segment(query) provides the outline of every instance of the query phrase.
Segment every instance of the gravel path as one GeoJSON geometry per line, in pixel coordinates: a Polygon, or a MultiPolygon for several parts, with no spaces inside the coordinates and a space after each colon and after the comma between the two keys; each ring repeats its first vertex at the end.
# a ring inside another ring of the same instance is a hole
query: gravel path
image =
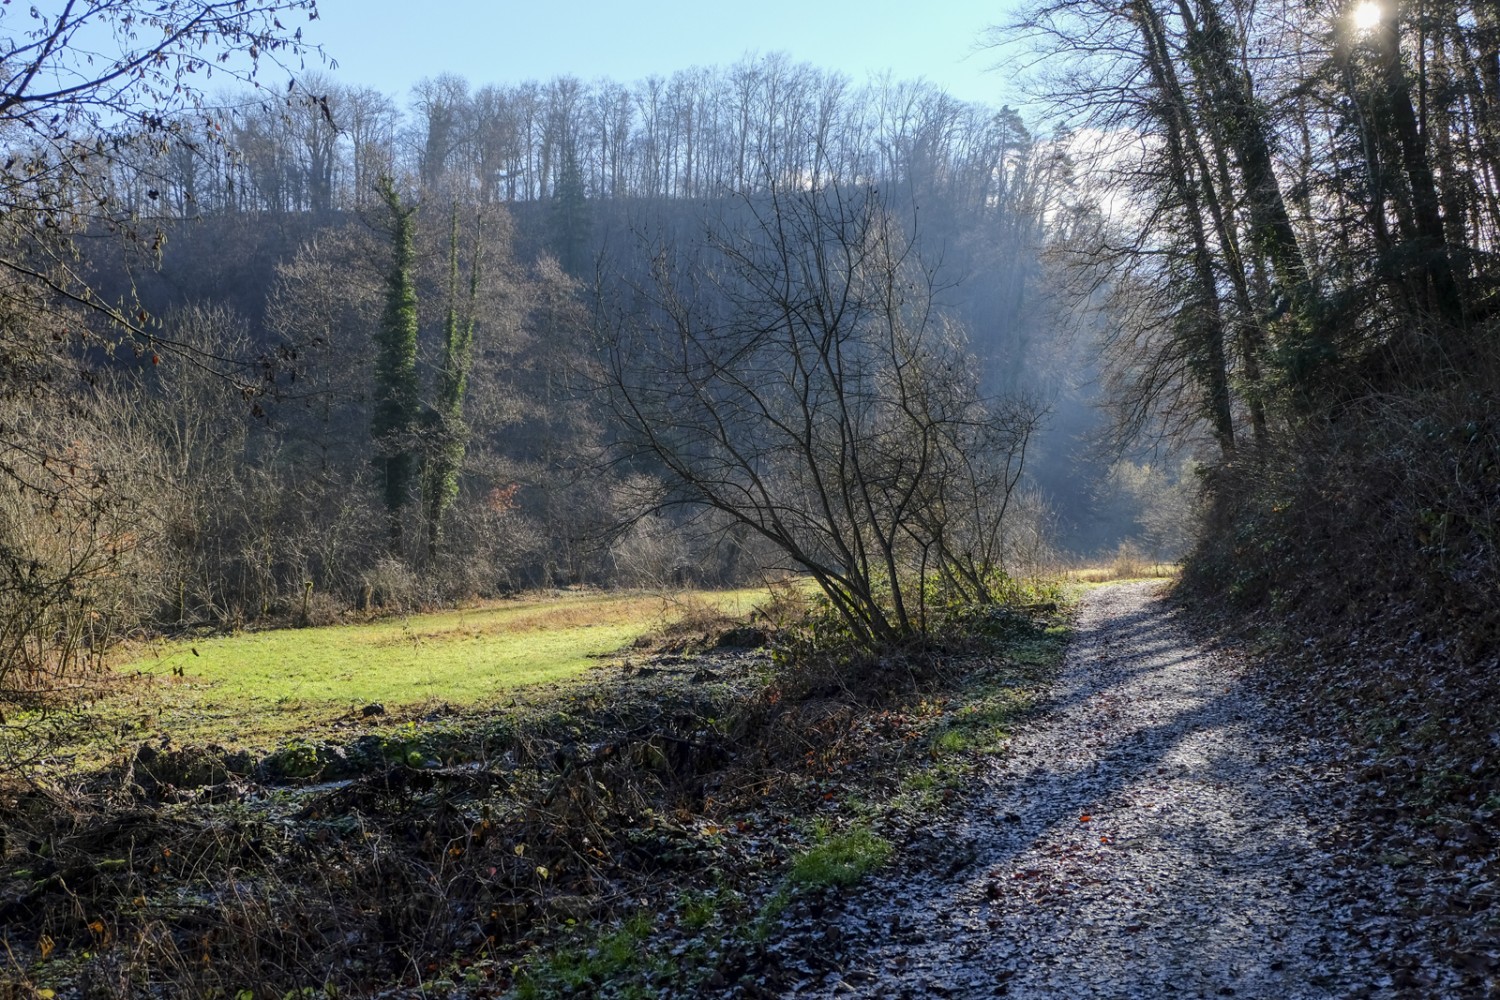
{"type": "Polygon", "coordinates": [[[1084,602],[1076,636],[1047,711],[1015,736],[985,789],[962,818],[933,830],[919,869],[888,872],[825,924],[826,960],[791,992],[797,996],[1086,998],[1245,997],[1286,999],[1396,996],[1360,927],[1390,920],[1363,901],[1382,898],[1380,870],[1352,876],[1338,855],[1336,822],[1324,802],[1337,777],[1323,774],[1327,753],[1274,727],[1254,694],[1240,684],[1233,660],[1195,644],[1153,584],[1097,589],[1084,602]]]}

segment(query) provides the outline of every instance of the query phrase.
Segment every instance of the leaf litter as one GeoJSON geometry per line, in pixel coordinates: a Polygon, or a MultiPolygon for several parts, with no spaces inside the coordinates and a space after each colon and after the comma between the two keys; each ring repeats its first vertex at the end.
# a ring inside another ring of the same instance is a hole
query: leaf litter
{"type": "Polygon", "coordinates": [[[417,720],[374,740],[356,718],[342,741],[291,746],[262,761],[143,748],[104,788],[66,800],[35,799],[51,818],[12,840],[0,887],[10,942],[32,952],[26,969],[10,966],[23,989],[78,997],[105,974],[164,995],[257,987],[344,996],[1107,997],[1478,997],[1495,994],[1494,836],[1471,823],[1414,826],[1356,779],[1375,766],[1345,744],[1304,736],[1229,650],[1193,640],[1185,617],[1147,585],[1096,590],[1085,602],[1067,664],[1037,716],[1021,719],[1049,668],[1019,669],[1026,660],[960,655],[921,682],[903,681],[882,698],[853,699],[837,684],[785,688],[763,652],[690,645],[646,654],[517,718],[417,720]],[[786,874],[821,851],[824,884],[794,883],[786,874]],[[850,889],[839,874],[857,867],[865,882],[850,889]]]}
{"type": "Polygon", "coordinates": [[[799,976],[785,996],[1108,998],[1229,996],[1305,1000],[1362,997],[1479,997],[1500,995],[1493,917],[1469,921],[1466,935],[1436,920],[1414,883],[1429,878],[1494,879],[1493,839],[1470,833],[1489,853],[1458,873],[1413,872],[1411,859],[1389,850],[1376,855],[1378,817],[1342,804],[1351,797],[1350,747],[1300,731],[1288,712],[1247,681],[1246,662],[1232,651],[1195,637],[1184,614],[1151,583],[1094,590],[1085,600],[1066,664],[1039,718],[1016,734],[960,811],[934,818],[927,836],[935,852],[915,851],[815,924],[789,928],[779,947],[799,976]]]}

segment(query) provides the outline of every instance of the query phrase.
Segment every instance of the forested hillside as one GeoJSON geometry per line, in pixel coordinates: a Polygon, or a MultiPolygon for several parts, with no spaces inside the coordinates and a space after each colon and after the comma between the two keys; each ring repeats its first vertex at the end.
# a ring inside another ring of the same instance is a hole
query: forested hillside
{"type": "Polygon", "coordinates": [[[633,79],[479,80],[441,72],[396,95],[346,83],[316,37],[317,0],[67,0],[0,10],[0,995],[8,996],[790,996],[865,990],[1144,996],[1170,963],[1205,994],[1313,985],[1334,995],[1480,995],[1500,972],[1493,946],[1500,770],[1500,16],[1491,0],[1026,0],[985,38],[1016,106],[959,101],[934,83],[848,75],[772,53],[633,79]],[[1181,581],[1091,591],[1065,568],[1112,558],[1116,578],[1179,561],[1181,581]],[[840,893],[895,856],[887,897],[839,917],[840,893]],[[1296,962],[1267,959],[1263,930],[1282,926],[1296,962]]]}
{"type": "Polygon", "coordinates": [[[1077,184],[1066,148],[1034,137],[1013,110],[960,104],[930,85],[889,82],[856,87],[846,78],[771,56],[627,85],[563,77],[544,84],[474,86],[450,75],[423,82],[406,104],[308,72],[286,93],[248,88],[223,92],[113,130],[107,155],[82,153],[72,132],[37,137],[34,164],[12,184],[43,199],[25,221],[43,254],[78,251],[76,263],[16,283],[33,311],[70,298],[77,315],[46,337],[17,327],[10,346],[31,368],[13,377],[7,433],[11,590],[31,608],[9,633],[11,650],[27,649],[60,588],[80,601],[64,629],[244,622],[269,616],[323,618],[349,606],[407,607],[543,584],[726,581],[751,577],[778,561],[752,524],[652,505],[661,456],[621,457],[620,426],[603,418],[590,366],[605,336],[631,336],[646,298],[705,290],[690,249],[716,233],[730,239],[791,191],[826,191],[885,218],[925,291],[926,324],[945,331],[978,398],[1005,399],[1020,430],[1005,482],[1008,560],[1035,566],[1051,545],[1058,506],[1079,547],[1094,548],[1129,531],[1129,513],[1100,525],[1088,518],[1109,462],[1097,455],[1076,466],[1098,421],[1085,411],[1087,342],[1067,337],[1070,307],[1046,288],[1046,254],[1077,184]],[[57,243],[51,200],[94,191],[99,213],[71,216],[57,243]],[[385,344],[394,322],[411,323],[404,348],[385,344]],[[663,247],[685,253],[672,275],[661,273],[663,247]],[[393,320],[391,282],[408,297],[393,320]],[[1069,416],[1048,431],[1048,411],[1069,416]]]}
{"type": "MultiPolygon", "coordinates": [[[[774,55],[628,83],[565,77],[516,85],[429,77],[405,101],[304,68],[285,92],[226,70],[211,90],[183,86],[201,62],[191,30],[154,49],[156,64],[134,89],[91,70],[68,19],[15,28],[8,106],[11,198],[5,435],[11,594],[70,594],[124,622],[237,621],[314,605],[438,600],[536,583],[733,575],[756,530],[721,523],[701,535],[633,517],[664,456],[619,462],[620,431],[582,391],[606,330],[644,323],[672,297],[707,294],[700,249],[745,231],[798,190],[869,202],[895,226],[933,321],[956,329],[981,395],[1024,413],[1026,474],[1016,479],[1016,545],[1092,551],[1122,535],[1097,519],[1123,494],[1126,521],[1142,519],[1138,498],[1200,484],[1211,511],[1192,572],[1240,600],[1306,608],[1313,593],[1331,609],[1396,592],[1413,622],[1440,607],[1481,609],[1494,578],[1493,252],[1500,111],[1492,12],[1480,5],[1299,10],[1036,4],[1004,30],[1034,46],[1035,117],[956,101],[931,85],[884,80],[864,84],[774,55]],[[1120,448],[1158,447],[1154,466],[1104,467],[1079,444],[1102,426],[1078,404],[1102,397],[1120,448]],[[410,286],[400,416],[379,343],[391,332],[391,281],[410,286]],[[390,486],[374,480],[447,452],[444,487],[390,486]],[[1200,471],[1164,477],[1187,455],[1200,471]],[[72,82],[49,92],[38,71],[72,82]]],[[[254,44],[226,31],[224,52],[300,52],[301,40],[272,26],[254,44]]],[[[1171,549],[1191,527],[1150,513],[1182,506],[1163,498],[1142,520],[1148,542],[1171,549]]],[[[98,14],[102,27],[129,28],[129,6],[98,14]]]]}
{"type": "MultiPolygon", "coordinates": [[[[1478,607],[1494,578],[1493,253],[1499,99],[1491,12],[1481,6],[1307,10],[1037,4],[996,34],[1033,45],[1034,116],[956,101],[931,85],[886,79],[864,84],[774,55],[632,82],[570,78],[515,84],[429,77],[404,99],[344,84],[312,63],[286,92],[223,72],[212,90],[183,89],[194,52],[183,35],[146,90],[95,82],[68,29],[43,50],[52,23],[16,37],[13,56],[77,82],[54,95],[19,68],[9,83],[11,230],[6,442],[12,594],[89,590],[122,621],[243,620],[311,605],[439,600],[537,583],[733,575],[751,538],[643,520],[612,536],[659,467],[607,462],[620,433],[579,390],[602,328],[623,323],[650,298],[705,289],[690,251],[663,285],[662,256],[752,227],[767,203],[799,189],[870,198],[898,227],[934,310],[976,358],[977,392],[1029,413],[1016,544],[1092,553],[1131,534],[1163,552],[1179,548],[1193,522],[1176,496],[1201,486],[1211,512],[1193,571],[1241,600],[1307,608],[1310,593],[1338,610],[1364,585],[1418,608],[1478,607]],[[374,483],[380,441],[377,349],[397,223],[409,213],[416,328],[408,423],[423,452],[452,450],[451,499],[413,504],[404,532],[374,483]],[[1153,465],[1116,465],[1083,447],[1110,425],[1123,455],[1155,447],[1153,465]],[[460,387],[445,346],[460,327],[472,341],[460,387]],[[45,543],[27,527],[42,509],[50,520],[45,543]],[[443,407],[459,440],[432,430],[443,407]],[[1113,424],[1087,413],[1101,399],[1113,424]]],[[[258,45],[268,53],[300,42],[272,27],[258,45]]]]}

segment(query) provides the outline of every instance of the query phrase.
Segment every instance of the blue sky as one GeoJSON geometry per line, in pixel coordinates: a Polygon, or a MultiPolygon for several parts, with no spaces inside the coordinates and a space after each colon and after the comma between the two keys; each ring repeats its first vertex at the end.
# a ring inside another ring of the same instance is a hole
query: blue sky
{"type": "Polygon", "coordinates": [[[476,84],[517,82],[569,74],[588,81],[602,76],[628,83],[652,74],[665,76],[686,67],[729,65],[746,54],[785,51],[797,61],[844,72],[857,82],[889,69],[897,79],[925,78],[963,99],[995,103],[1020,101],[1005,72],[988,72],[997,55],[974,47],[986,27],[1005,15],[1002,4],[962,0],[851,3],[844,0],[758,0],[753,4],[587,0],[518,3],[513,0],[319,0],[321,20],[307,27],[308,40],[320,42],[340,66],[334,76],[342,82],[372,86],[404,99],[415,80],[451,71],[476,84]]]}

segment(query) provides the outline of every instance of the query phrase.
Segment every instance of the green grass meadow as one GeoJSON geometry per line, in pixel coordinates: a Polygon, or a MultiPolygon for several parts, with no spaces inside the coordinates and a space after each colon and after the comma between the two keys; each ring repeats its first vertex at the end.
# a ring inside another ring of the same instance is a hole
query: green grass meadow
{"type": "Polygon", "coordinates": [[[575,677],[649,632],[708,611],[742,616],[767,597],[764,589],[664,594],[588,592],[497,601],[465,609],[352,624],[134,644],[121,653],[111,672],[119,683],[94,708],[115,729],[164,731],[181,740],[206,739],[244,743],[276,739],[379,703],[392,715],[440,704],[462,709],[510,700],[522,689],[575,677]]]}

